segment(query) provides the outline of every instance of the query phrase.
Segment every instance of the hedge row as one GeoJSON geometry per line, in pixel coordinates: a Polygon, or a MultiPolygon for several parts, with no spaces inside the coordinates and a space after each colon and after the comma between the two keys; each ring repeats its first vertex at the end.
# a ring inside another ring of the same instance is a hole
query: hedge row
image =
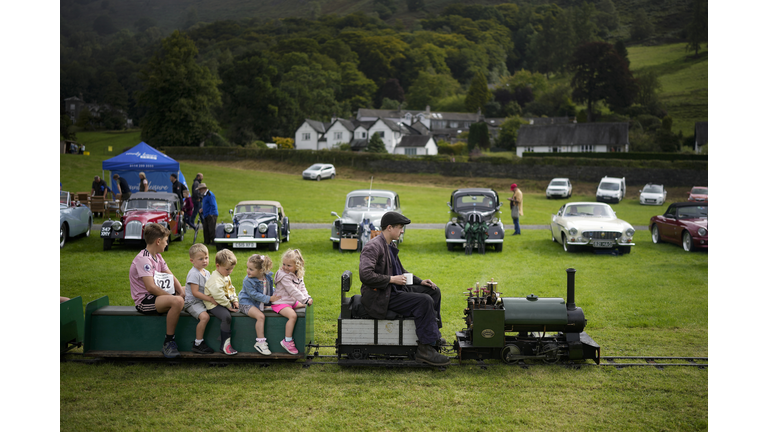
{"type": "Polygon", "coordinates": [[[606,153],[584,152],[562,152],[550,153],[524,152],[522,157],[563,158],[578,158],[601,159],[641,160],[655,160],[678,161],[708,161],[708,156],[699,154],[660,153],[630,152],[610,152],[606,153]]]}
{"type": "MultiPolygon", "coordinates": [[[[286,150],[233,147],[167,147],[162,150],[169,156],[178,160],[201,160],[224,161],[251,160],[272,160],[297,164],[330,163],[339,166],[366,169],[380,161],[407,161],[428,163],[444,163],[469,162],[493,165],[522,166],[546,166],[563,167],[583,166],[651,169],[685,169],[705,172],[708,168],[707,161],[691,160],[633,160],[574,157],[574,153],[565,153],[559,157],[541,157],[541,153],[527,157],[510,159],[505,157],[487,156],[476,157],[441,155],[417,157],[402,155],[341,151],[286,150]]],[[[592,157],[601,153],[587,153],[592,157]]]]}

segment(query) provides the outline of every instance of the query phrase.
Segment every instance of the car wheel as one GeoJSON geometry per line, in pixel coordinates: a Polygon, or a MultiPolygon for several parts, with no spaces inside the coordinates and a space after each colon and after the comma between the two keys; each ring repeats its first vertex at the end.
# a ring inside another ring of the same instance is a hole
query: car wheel
{"type": "Polygon", "coordinates": [[[111,250],[112,246],[114,240],[110,238],[104,238],[103,245],[103,249],[104,251],[108,251],[111,250]]]}
{"type": "Polygon", "coordinates": [[[316,177],[316,181],[319,181],[317,182],[321,181],[321,175],[319,175],[316,177]]]}
{"type": "Polygon", "coordinates": [[[446,243],[447,247],[447,249],[450,253],[451,252],[454,250],[454,244],[452,243],[446,243]]]}
{"type": "Polygon", "coordinates": [[[651,230],[652,237],[652,241],[655,245],[661,242],[658,228],[656,224],[653,224],[651,230]]]}
{"type": "Polygon", "coordinates": [[[181,227],[179,230],[179,231],[180,234],[178,239],[181,243],[184,239],[185,231],[185,228],[181,227]]]}
{"type": "Polygon", "coordinates": [[[61,249],[65,245],[68,233],[68,227],[65,223],[60,226],[60,247],[61,249]]]}
{"type": "Polygon", "coordinates": [[[340,243],[338,242],[332,241],[332,247],[334,250],[339,249],[340,249],[340,243]]]}
{"type": "Polygon", "coordinates": [[[621,254],[630,254],[631,250],[631,246],[619,246],[619,248],[618,249],[621,254]]]}
{"type": "Polygon", "coordinates": [[[335,179],[335,174],[331,174],[330,178],[331,180],[335,179]]]}
{"type": "Polygon", "coordinates": [[[498,253],[502,252],[503,248],[503,243],[497,243],[495,246],[495,251],[498,253]]]}
{"type": "Polygon", "coordinates": [[[280,241],[279,239],[269,246],[269,250],[272,251],[279,251],[280,241]]]}
{"type": "Polygon", "coordinates": [[[90,235],[93,223],[93,222],[92,218],[89,218],[88,227],[88,228],[84,234],[85,237],[89,237],[90,235]]]}
{"type": "Polygon", "coordinates": [[[682,238],[682,245],[683,249],[687,252],[689,252],[693,251],[693,244],[691,236],[689,232],[684,230],[682,238]]]}
{"type": "Polygon", "coordinates": [[[290,231],[287,231],[287,233],[285,239],[282,241],[286,242],[289,242],[290,238],[290,231]]]}
{"type": "Polygon", "coordinates": [[[550,228],[551,234],[551,238],[552,242],[557,242],[556,238],[555,237],[551,227],[550,228]]]}
{"type": "Polygon", "coordinates": [[[572,245],[569,246],[566,239],[566,238],[564,234],[561,236],[562,240],[563,248],[565,252],[572,253],[575,251],[576,247],[572,245]]]}

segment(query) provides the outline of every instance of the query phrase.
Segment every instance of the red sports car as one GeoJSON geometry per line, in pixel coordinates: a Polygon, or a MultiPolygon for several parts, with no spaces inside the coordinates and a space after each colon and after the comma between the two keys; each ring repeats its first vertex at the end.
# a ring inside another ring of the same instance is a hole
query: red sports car
{"type": "Polygon", "coordinates": [[[687,192],[688,196],[688,201],[699,202],[704,202],[708,201],[708,188],[700,186],[694,186],[690,192],[687,192]]]}
{"type": "Polygon", "coordinates": [[[672,203],[664,214],[652,217],[649,226],[653,242],[658,244],[663,241],[681,245],[685,251],[691,251],[695,249],[708,249],[708,207],[707,203],[688,202],[672,203]]]}
{"type": "Polygon", "coordinates": [[[123,215],[117,221],[107,220],[102,225],[100,235],[104,242],[103,250],[110,250],[114,243],[133,244],[141,246],[145,244],[143,234],[144,227],[149,223],[159,223],[170,230],[169,242],[177,238],[183,241],[184,233],[183,213],[181,210],[179,198],[176,194],[160,192],[140,192],[132,194],[129,200],[123,204],[123,215]]]}

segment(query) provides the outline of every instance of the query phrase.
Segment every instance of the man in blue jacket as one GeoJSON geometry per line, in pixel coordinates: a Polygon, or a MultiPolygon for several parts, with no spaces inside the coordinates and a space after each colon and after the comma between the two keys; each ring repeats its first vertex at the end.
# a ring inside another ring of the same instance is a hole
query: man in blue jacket
{"type": "Polygon", "coordinates": [[[203,197],[202,202],[202,207],[200,211],[203,221],[204,244],[214,244],[215,230],[218,214],[216,199],[213,193],[209,191],[205,183],[200,183],[198,190],[203,197]]]}

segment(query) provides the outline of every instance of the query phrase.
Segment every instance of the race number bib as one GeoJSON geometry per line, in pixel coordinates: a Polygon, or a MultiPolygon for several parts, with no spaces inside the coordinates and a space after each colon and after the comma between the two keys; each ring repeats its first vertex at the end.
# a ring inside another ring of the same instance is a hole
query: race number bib
{"type": "Polygon", "coordinates": [[[175,293],[173,275],[156,271],[154,275],[154,281],[157,286],[162,289],[166,292],[172,295],[175,293]]]}

